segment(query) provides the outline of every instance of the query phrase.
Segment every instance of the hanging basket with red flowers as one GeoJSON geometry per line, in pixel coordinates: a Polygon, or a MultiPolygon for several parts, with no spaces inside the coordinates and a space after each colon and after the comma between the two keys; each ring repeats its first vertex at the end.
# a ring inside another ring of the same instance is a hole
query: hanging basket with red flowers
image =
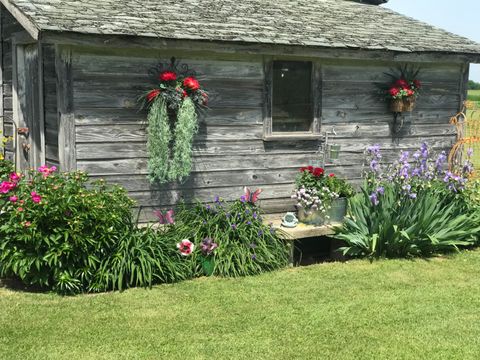
{"type": "Polygon", "coordinates": [[[389,103],[390,110],[395,113],[399,113],[407,111],[410,112],[414,110],[416,103],[416,101],[422,87],[421,83],[417,78],[421,69],[417,69],[412,66],[404,65],[398,69],[386,74],[388,76],[393,80],[384,92],[389,103]]]}
{"type": "Polygon", "coordinates": [[[207,108],[208,94],[201,86],[193,71],[184,64],[180,65],[173,57],[168,65],[161,64],[151,72],[155,75],[158,85],[141,96],[143,107],[148,110],[147,149],[149,154],[148,171],[150,181],[162,183],[185,180],[191,174],[192,164],[192,146],[194,137],[198,130],[198,112],[207,108]]]}

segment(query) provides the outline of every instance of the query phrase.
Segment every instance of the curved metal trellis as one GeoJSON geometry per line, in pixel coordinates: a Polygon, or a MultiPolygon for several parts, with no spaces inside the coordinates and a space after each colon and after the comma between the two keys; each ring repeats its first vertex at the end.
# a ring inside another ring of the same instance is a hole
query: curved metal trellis
{"type": "MultiPolygon", "coordinates": [[[[473,149],[473,154],[471,160],[474,166],[474,169],[480,169],[480,109],[478,103],[471,101],[465,101],[463,110],[455,116],[451,118],[450,123],[456,126],[457,130],[457,141],[450,153],[448,158],[450,171],[460,168],[467,158],[467,153],[469,149],[473,149]]],[[[480,177],[480,170],[475,170],[471,175],[472,178],[476,178],[480,177]]]]}
{"type": "Polygon", "coordinates": [[[159,74],[165,71],[172,71],[178,74],[182,75],[182,77],[195,76],[197,75],[195,71],[189,68],[188,64],[182,63],[174,57],[172,57],[169,62],[159,63],[153,67],[149,71],[149,75],[153,78],[157,79],[159,74]]]}

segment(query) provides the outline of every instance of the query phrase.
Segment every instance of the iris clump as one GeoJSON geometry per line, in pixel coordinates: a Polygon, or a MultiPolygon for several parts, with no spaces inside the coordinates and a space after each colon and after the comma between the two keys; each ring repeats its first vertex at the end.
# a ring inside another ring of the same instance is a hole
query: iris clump
{"type": "Polygon", "coordinates": [[[344,254],[352,256],[389,257],[430,256],[437,253],[450,251],[474,245],[478,242],[478,232],[480,228],[480,212],[477,206],[472,206],[471,193],[468,189],[469,177],[474,169],[471,162],[472,150],[467,151],[466,162],[457,169],[451,171],[447,170],[447,156],[445,152],[434,154],[425,142],[412,154],[407,151],[402,151],[397,160],[384,166],[381,162],[382,157],[379,145],[369,146],[366,151],[367,169],[365,173],[365,182],[361,193],[350,200],[350,211],[343,227],[337,230],[337,237],[345,241],[347,245],[343,248],[344,254]]]}

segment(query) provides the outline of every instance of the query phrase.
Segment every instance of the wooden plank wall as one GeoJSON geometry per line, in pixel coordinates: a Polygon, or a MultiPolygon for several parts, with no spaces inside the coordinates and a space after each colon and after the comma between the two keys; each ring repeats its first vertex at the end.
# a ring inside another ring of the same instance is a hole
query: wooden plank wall
{"type": "Polygon", "coordinates": [[[45,150],[46,164],[49,166],[55,166],[59,167],[58,136],[58,122],[57,99],[57,89],[55,69],[55,47],[51,45],[43,45],[42,49],[43,55],[44,90],[45,131],[45,150]]]}
{"type": "Polygon", "coordinates": [[[419,77],[423,84],[423,88],[415,109],[412,113],[405,113],[399,121],[403,121],[403,127],[392,137],[393,114],[388,111],[387,103],[383,101],[379,88],[390,81],[386,74],[396,64],[378,64],[366,62],[359,64],[346,63],[344,64],[324,64],[322,68],[323,76],[322,131],[331,131],[333,127],[338,135],[331,140],[342,145],[341,158],[335,163],[342,166],[342,173],[353,179],[361,178],[363,153],[367,145],[376,143],[380,145],[384,153],[385,162],[397,157],[400,150],[414,151],[424,140],[437,151],[449,150],[455,141],[455,128],[449,124],[450,117],[459,111],[461,102],[462,72],[462,64],[435,64],[431,63],[417,64],[422,68],[419,77]]]}
{"type": "MultiPolygon", "coordinates": [[[[3,92],[3,131],[6,136],[13,136],[14,132],[13,119],[12,76],[13,75],[12,60],[12,34],[22,31],[23,29],[19,23],[18,23],[2,5],[1,14],[1,26],[2,40],[1,44],[2,48],[1,55],[2,53],[1,64],[2,68],[3,92]]],[[[13,160],[14,156],[14,145],[11,141],[7,146],[5,153],[5,158],[13,160]]]]}
{"type": "MultiPolygon", "coordinates": [[[[143,208],[142,219],[149,219],[152,208],[164,208],[176,204],[180,199],[209,201],[217,195],[231,201],[241,195],[243,186],[264,188],[261,206],[269,213],[283,212],[293,206],[290,197],[293,181],[299,167],[320,160],[318,141],[263,142],[263,60],[260,56],[237,60],[182,58],[195,70],[210,93],[210,111],[201,119],[200,130],[194,142],[194,170],[190,179],[184,184],[152,186],[146,178],[145,112],[138,111],[137,97],[151,87],[148,72],[160,59],[153,54],[148,56],[124,53],[116,55],[83,50],[74,52],[72,68],[73,72],[77,168],[97,177],[125,186],[143,208]]],[[[363,151],[368,144],[378,143],[387,149],[386,159],[391,158],[400,149],[414,149],[425,139],[438,150],[450,147],[454,137],[453,128],[448,125],[449,118],[458,110],[461,76],[460,65],[427,66],[421,75],[426,88],[415,112],[408,118],[400,139],[392,140],[389,127],[393,115],[387,111],[387,105],[380,100],[375,82],[386,82],[384,74],[392,64],[338,62],[334,64],[322,63],[322,131],[329,130],[334,126],[338,135],[334,141],[342,145],[342,156],[330,170],[358,182],[362,169],[363,151]]]]}

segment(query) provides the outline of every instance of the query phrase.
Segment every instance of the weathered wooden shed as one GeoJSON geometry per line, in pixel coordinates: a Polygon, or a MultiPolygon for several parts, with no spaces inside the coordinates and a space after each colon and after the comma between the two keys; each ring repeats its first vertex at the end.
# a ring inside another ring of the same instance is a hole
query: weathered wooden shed
{"type": "Polygon", "coordinates": [[[379,143],[391,155],[399,149],[411,149],[426,141],[437,149],[448,148],[454,140],[454,129],[449,124],[449,118],[458,111],[466,95],[469,64],[480,60],[480,45],[468,40],[364,1],[330,0],[303,1],[279,0],[157,0],[1,0],[0,128],[16,139],[6,151],[20,169],[45,163],[58,166],[63,170],[83,170],[96,177],[124,185],[145,209],[145,217],[153,207],[168,207],[182,198],[208,200],[217,195],[229,199],[238,197],[244,185],[263,188],[262,206],[269,213],[283,212],[292,205],[290,197],[294,177],[299,167],[320,160],[326,131],[336,130],[335,142],[342,145],[341,157],[331,166],[332,170],[353,180],[361,177],[363,150],[368,144],[379,143]],[[210,110],[201,118],[200,130],[194,141],[194,171],[184,184],[151,185],[146,177],[145,112],[138,110],[137,96],[151,87],[149,69],[175,56],[194,70],[210,93],[210,110]],[[421,66],[424,91],[415,110],[401,119],[404,125],[400,132],[394,131],[393,116],[379,96],[377,85],[387,82],[385,71],[404,63],[421,66]],[[285,113],[281,103],[284,98],[297,98],[285,113]],[[283,83],[279,79],[290,75],[294,81],[283,83]]]}

